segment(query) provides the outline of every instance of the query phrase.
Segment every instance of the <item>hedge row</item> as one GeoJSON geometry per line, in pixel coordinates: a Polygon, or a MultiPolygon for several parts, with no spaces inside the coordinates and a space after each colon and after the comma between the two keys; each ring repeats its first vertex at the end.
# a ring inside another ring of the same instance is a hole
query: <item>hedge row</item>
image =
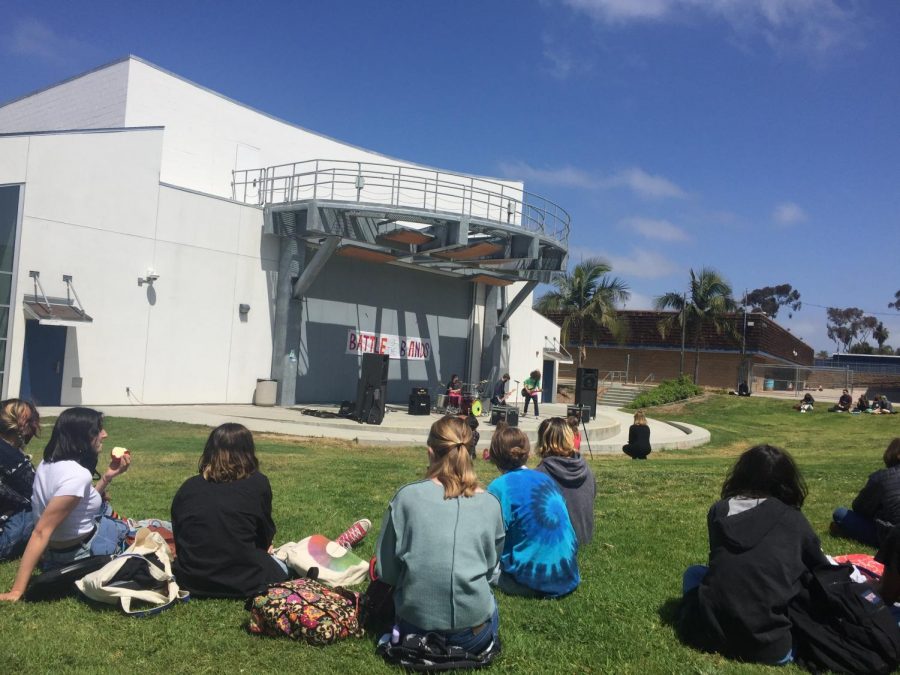
{"type": "Polygon", "coordinates": [[[702,389],[693,383],[690,377],[686,375],[682,375],[676,379],[663,381],[653,389],[642,393],[630,404],[629,408],[643,408],[661,405],[687,399],[702,393],[702,389]]]}

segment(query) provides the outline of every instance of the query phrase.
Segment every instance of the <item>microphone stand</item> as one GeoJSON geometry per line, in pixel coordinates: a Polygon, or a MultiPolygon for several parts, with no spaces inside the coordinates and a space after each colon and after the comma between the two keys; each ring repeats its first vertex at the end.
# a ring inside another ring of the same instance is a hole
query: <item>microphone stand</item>
{"type": "Polygon", "coordinates": [[[520,381],[516,380],[512,380],[515,382],[515,402],[514,404],[518,413],[519,412],[518,405],[519,385],[520,381]]]}

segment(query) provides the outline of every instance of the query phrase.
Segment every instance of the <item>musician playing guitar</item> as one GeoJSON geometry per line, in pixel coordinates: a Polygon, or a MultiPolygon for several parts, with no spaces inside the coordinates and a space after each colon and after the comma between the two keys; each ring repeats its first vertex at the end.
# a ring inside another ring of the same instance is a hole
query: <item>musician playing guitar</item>
{"type": "Polygon", "coordinates": [[[507,392],[506,388],[510,378],[509,374],[503,374],[501,378],[495,386],[491,400],[492,405],[501,405],[505,404],[507,398],[511,392],[507,392]]]}
{"type": "Polygon", "coordinates": [[[530,373],[530,377],[525,380],[523,384],[522,394],[525,398],[524,414],[527,415],[528,411],[529,402],[534,402],[534,407],[535,417],[539,417],[538,398],[538,394],[542,391],[541,386],[541,371],[535,370],[530,373]]]}

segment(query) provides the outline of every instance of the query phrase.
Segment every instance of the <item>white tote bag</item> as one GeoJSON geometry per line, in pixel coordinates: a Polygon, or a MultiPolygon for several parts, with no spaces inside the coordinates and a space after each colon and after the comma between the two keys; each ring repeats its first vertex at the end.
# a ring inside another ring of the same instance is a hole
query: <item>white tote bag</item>
{"type": "Polygon", "coordinates": [[[75,582],[77,589],[86,597],[92,600],[114,605],[118,604],[125,613],[136,616],[144,616],[160,612],[180,600],[186,600],[190,594],[179,589],[171,570],[172,556],[169,548],[162,536],[146,528],[140,528],[137,533],[134,543],[123,553],[98,570],[89,574],[75,582]],[[135,557],[147,560],[147,567],[152,578],[159,583],[160,589],[146,589],[136,588],[131,585],[119,585],[112,581],[115,576],[127,562],[135,557]],[[154,553],[163,566],[163,570],[144,556],[154,553]],[[132,601],[137,601],[138,609],[132,609],[132,601]]]}
{"type": "Polygon", "coordinates": [[[274,555],[281,560],[297,574],[304,578],[312,568],[318,568],[318,580],[333,587],[355,585],[367,579],[369,564],[353,553],[320,534],[316,534],[297,542],[285,543],[274,550],[274,555]]]}

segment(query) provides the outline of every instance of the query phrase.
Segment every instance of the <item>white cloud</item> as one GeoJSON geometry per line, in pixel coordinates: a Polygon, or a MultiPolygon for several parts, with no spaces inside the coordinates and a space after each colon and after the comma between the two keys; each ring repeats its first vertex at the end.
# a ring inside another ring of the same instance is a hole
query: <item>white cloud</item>
{"type": "Polygon", "coordinates": [[[561,186],[589,190],[606,190],[616,188],[628,189],[640,197],[652,199],[669,198],[684,198],[688,195],[683,189],[670,180],[662,176],[650,174],[638,167],[629,168],[607,176],[598,176],[578,168],[570,167],[563,167],[552,169],[540,169],[521,162],[500,162],[500,172],[507,177],[547,185],[561,186]]]}
{"type": "Polygon", "coordinates": [[[622,308],[633,310],[649,310],[654,309],[654,298],[639,292],[632,291],[631,290],[629,300],[622,304],[622,308]]]}
{"type": "Polygon", "coordinates": [[[796,48],[812,52],[825,52],[839,45],[857,42],[861,37],[856,0],[564,0],[560,1],[577,11],[587,14],[598,23],[616,25],[638,22],[682,21],[691,16],[709,17],[725,22],[737,35],[760,38],[774,48],[796,48]]]}
{"type": "Polygon", "coordinates": [[[788,226],[798,224],[807,221],[808,217],[804,210],[798,204],[791,202],[784,202],[776,206],[773,212],[772,217],[777,224],[788,226]]]}
{"type": "Polygon", "coordinates": [[[564,80],[574,73],[579,63],[572,55],[569,49],[564,46],[557,44],[549,35],[545,34],[542,38],[543,46],[543,55],[545,63],[544,70],[555,79],[564,80]]]}
{"type": "Polygon", "coordinates": [[[689,238],[686,232],[677,226],[666,220],[645,218],[641,217],[632,217],[620,221],[619,226],[624,229],[635,232],[649,239],[671,242],[687,241],[689,238]]]}
{"type": "Polygon", "coordinates": [[[629,278],[656,279],[683,272],[679,266],[658,252],[638,248],[634,247],[629,255],[614,255],[609,253],[575,245],[569,248],[570,264],[574,265],[582,260],[590,258],[599,258],[608,262],[612,268],[611,275],[625,279],[627,284],[629,278]]]}
{"type": "Polygon", "coordinates": [[[45,23],[37,19],[28,17],[21,19],[14,24],[11,31],[0,38],[4,51],[17,56],[37,59],[53,65],[63,65],[69,63],[74,58],[79,58],[92,55],[94,50],[86,44],[74,38],[62,36],[45,23]]]}

